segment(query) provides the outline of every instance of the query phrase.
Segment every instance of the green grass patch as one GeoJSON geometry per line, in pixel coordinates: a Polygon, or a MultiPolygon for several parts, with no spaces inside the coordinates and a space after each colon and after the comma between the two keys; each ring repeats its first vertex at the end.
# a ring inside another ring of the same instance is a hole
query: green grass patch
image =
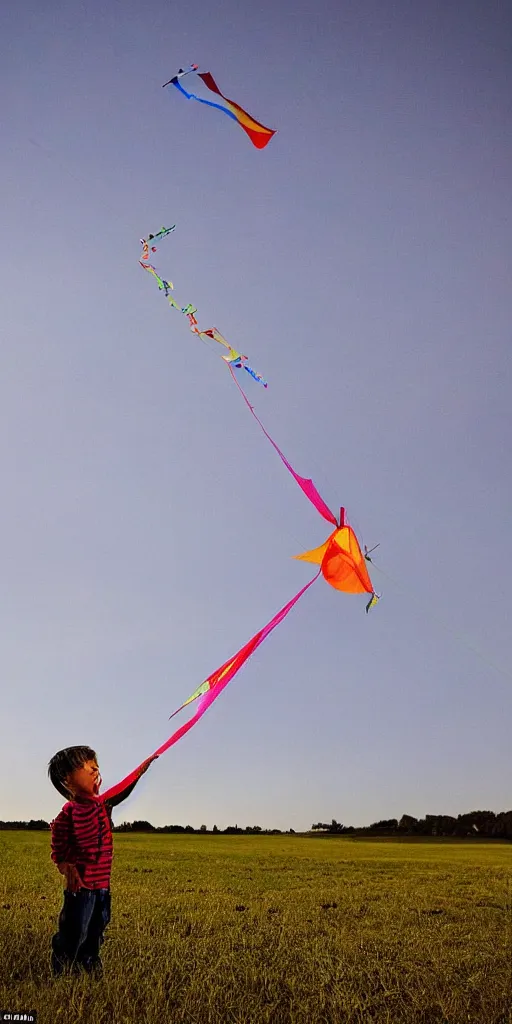
{"type": "Polygon", "coordinates": [[[327,841],[291,836],[116,835],[113,880],[113,918],[103,950],[104,978],[96,982],[88,978],[52,980],[49,964],[50,943],[63,897],[60,878],[49,860],[49,834],[5,832],[0,833],[0,1009],[37,1010],[41,1024],[266,1024],[464,1024],[512,1024],[512,983],[511,844],[495,842],[401,841],[338,838],[327,841]]]}

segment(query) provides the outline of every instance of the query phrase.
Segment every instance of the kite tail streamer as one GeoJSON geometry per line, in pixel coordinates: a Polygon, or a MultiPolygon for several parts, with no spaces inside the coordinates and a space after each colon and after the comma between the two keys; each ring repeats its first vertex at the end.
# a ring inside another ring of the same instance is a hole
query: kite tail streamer
{"type": "MultiPolygon", "coordinates": [[[[160,756],[183,737],[199,720],[209,707],[237,673],[243,665],[268,636],[284,619],[304,594],[320,576],[319,571],[277,614],[230,659],[210,676],[199,688],[193,696],[181,706],[180,710],[193,700],[197,696],[201,696],[196,712],[192,718],[177,729],[153,754],[152,759],[160,756]]],[[[142,763],[120,782],[112,787],[102,795],[104,799],[112,798],[137,779],[141,769],[149,759],[145,759],[142,763]]]]}
{"type": "Polygon", "coordinates": [[[324,501],[317,490],[311,479],[303,478],[296,472],[288,461],[285,456],[276,443],[267,431],[255,411],[242,387],[233,371],[232,366],[229,367],[230,372],[247,406],[260,428],[271,444],[284,464],[306,496],[324,519],[338,527],[338,522],[336,518],[324,501]]]}
{"type": "Polygon", "coordinates": [[[268,387],[268,383],[264,380],[262,376],[253,369],[245,362],[243,365],[244,370],[248,372],[251,377],[256,381],[261,384],[266,388],[268,387]]]}
{"type": "MultiPolygon", "coordinates": [[[[140,266],[154,277],[160,291],[163,291],[170,305],[186,316],[191,331],[202,340],[208,338],[228,349],[229,356],[221,356],[231,369],[231,364],[237,368],[244,368],[254,380],[265,388],[269,387],[267,381],[247,363],[247,357],[236,351],[214,327],[202,332],[198,326],[198,322],[195,316],[198,308],[190,303],[186,306],[181,307],[172,296],[173,284],[160,276],[156,269],[151,263],[147,262],[147,258],[143,255],[139,262],[140,266]]],[[[172,229],[164,229],[168,232],[172,229]]]]}

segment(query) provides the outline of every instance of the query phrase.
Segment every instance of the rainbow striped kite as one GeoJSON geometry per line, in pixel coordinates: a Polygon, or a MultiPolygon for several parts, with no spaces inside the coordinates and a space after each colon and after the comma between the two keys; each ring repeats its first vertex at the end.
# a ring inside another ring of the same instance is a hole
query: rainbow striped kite
{"type": "Polygon", "coordinates": [[[254,119],[244,109],[221,93],[212,75],[208,72],[200,73],[197,65],[192,65],[186,70],[180,69],[177,75],[164,84],[163,88],[172,84],[185,98],[194,100],[219,110],[237,122],[246,133],[255,147],[259,149],[265,148],[275,132],[254,119]],[[185,90],[179,80],[190,73],[196,73],[208,89],[223,100],[226,106],[203,98],[185,90]]]}

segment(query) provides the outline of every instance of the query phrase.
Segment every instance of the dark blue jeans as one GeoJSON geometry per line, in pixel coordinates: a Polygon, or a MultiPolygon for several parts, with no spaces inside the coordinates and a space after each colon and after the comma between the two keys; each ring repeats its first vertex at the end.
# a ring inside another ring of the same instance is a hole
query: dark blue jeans
{"type": "Polygon", "coordinates": [[[110,920],[111,912],[111,898],[109,889],[90,890],[81,888],[76,894],[66,890],[64,894],[64,904],[59,916],[58,929],[52,940],[52,967],[54,975],[58,976],[67,968],[71,968],[75,971],[85,970],[90,973],[101,970],[100,947],[104,940],[104,931],[110,920]]]}

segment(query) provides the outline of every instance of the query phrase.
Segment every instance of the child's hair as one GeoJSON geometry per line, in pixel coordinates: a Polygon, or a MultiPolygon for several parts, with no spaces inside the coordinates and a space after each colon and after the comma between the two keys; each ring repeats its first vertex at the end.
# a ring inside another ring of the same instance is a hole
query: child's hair
{"type": "Polygon", "coordinates": [[[72,795],[66,788],[64,781],[69,774],[76,769],[81,767],[89,760],[97,760],[97,756],[94,750],[88,746],[74,746],[64,749],[56,753],[49,762],[48,769],[48,774],[51,781],[54,786],[64,798],[69,799],[72,795]]]}

